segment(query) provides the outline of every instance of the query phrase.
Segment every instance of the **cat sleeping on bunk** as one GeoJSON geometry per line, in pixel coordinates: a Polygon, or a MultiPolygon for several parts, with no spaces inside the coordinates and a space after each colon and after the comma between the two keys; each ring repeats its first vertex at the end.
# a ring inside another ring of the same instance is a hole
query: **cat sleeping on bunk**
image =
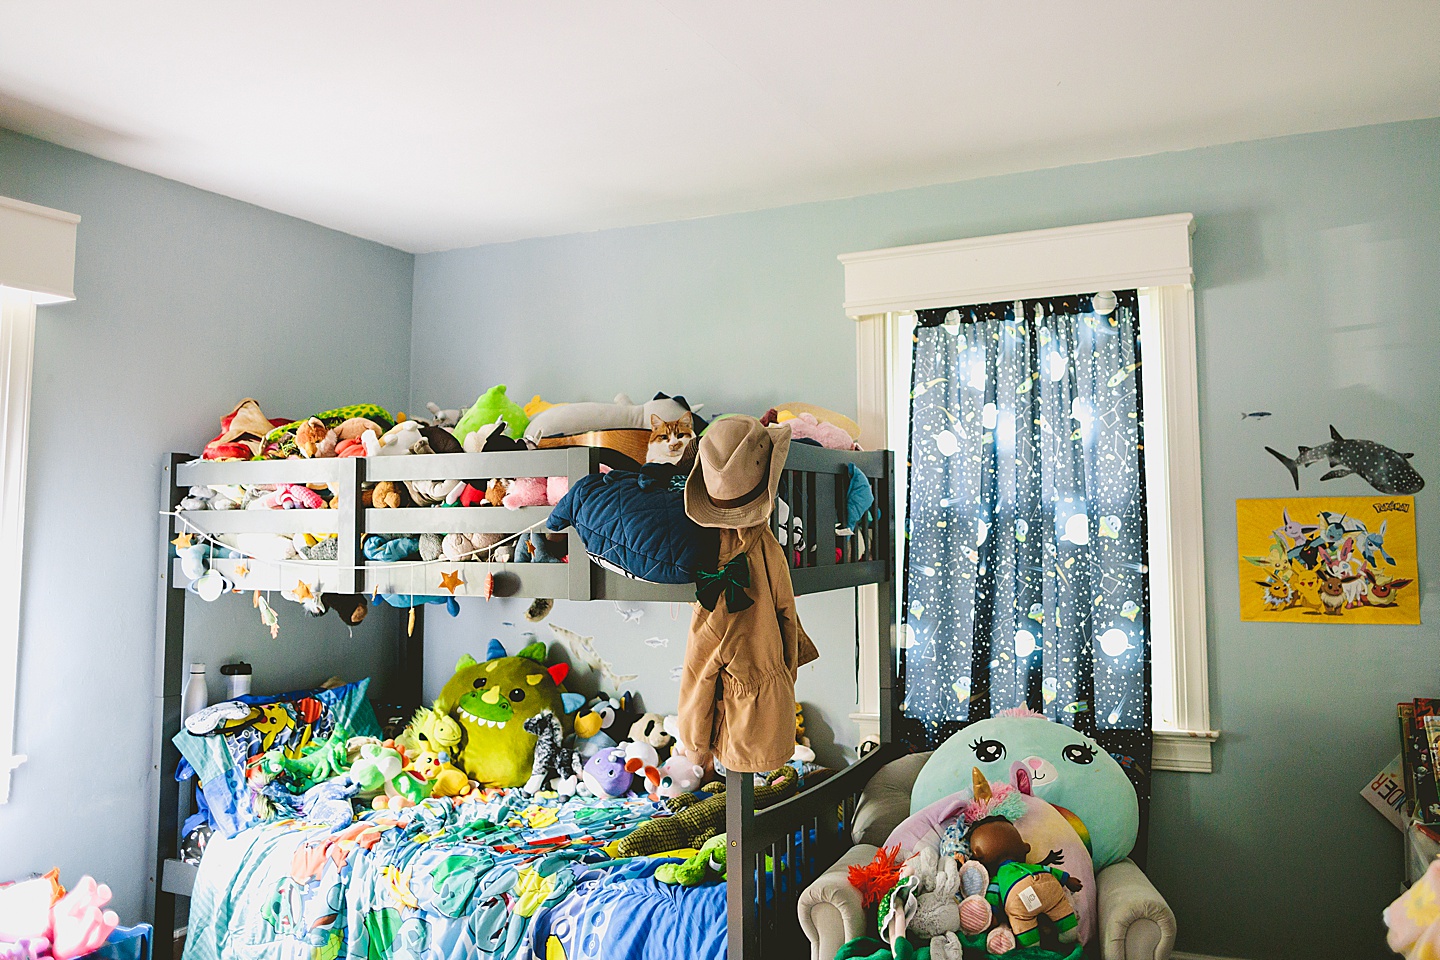
{"type": "Polygon", "coordinates": [[[687,411],[676,420],[666,421],[653,413],[650,418],[651,431],[647,448],[646,463],[674,464],[681,475],[688,475],[695,459],[697,447],[692,414],[687,411]]]}

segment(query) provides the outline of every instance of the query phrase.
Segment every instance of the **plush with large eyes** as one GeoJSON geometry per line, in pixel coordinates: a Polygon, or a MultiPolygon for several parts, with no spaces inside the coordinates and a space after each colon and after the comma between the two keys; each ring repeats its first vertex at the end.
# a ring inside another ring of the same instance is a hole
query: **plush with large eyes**
{"type": "Polygon", "coordinates": [[[1009,783],[1062,809],[1091,850],[1097,871],[1127,856],[1138,836],[1139,808],[1135,791],[1120,765],[1093,741],[1073,729],[1035,714],[1001,716],[970,724],[941,745],[923,767],[910,796],[912,814],[942,798],[971,787],[971,769],[978,767],[988,780],[1009,783]]]}
{"type": "Polygon", "coordinates": [[[571,715],[584,702],[582,695],[566,692],[562,685],[569,669],[565,664],[544,665],[545,647],[537,642],[509,657],[499,642],[492,640],[484,662],[463,655],[452,678],[446,683],[436,701],[433,711],[451,719],[463,733],[463,744],[454,760],[472,779],[486,786],[518,786],[530,777],[537,736],[523,729],[525,720],[542,713],[551,713],[559,719],[564,733],[571,732],[571,715]]]}

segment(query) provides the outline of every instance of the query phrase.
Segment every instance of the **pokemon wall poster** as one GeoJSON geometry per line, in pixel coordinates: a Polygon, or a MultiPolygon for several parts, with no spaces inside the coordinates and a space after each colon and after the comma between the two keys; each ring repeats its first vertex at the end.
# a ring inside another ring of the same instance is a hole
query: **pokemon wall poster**
{"type": "Polygon", "coordinates": [[[1253,499],[1237,501],[1237,521],[1241,620],[1322,624],[1420,624],[1413,497],[1405,496],[1253,499]]]}

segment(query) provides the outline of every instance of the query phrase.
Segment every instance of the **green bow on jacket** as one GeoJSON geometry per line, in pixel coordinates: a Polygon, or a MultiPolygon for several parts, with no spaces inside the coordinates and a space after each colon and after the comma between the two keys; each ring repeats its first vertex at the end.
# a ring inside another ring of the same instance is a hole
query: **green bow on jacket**
{"type": "Polygon", "coordinates": [[[697,599],[708,610],[713,611],[723,591],[729,612],[734,613],[742,611],[753,605],[754,601],[746,591],[752,585],[747,556],[743,553],[736,556],[717,571],[698,570],[696,574],[697,599]]]}

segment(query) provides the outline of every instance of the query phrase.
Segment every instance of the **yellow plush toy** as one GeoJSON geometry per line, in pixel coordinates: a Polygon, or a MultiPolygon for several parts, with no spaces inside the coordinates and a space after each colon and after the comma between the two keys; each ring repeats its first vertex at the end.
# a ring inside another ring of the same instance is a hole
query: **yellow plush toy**
{"type": "Polygon", "coordinates": [[[473,784],[463,772],[437,754],[430,752],[420,752],[410,759],[407,769],[413,772],[431,786],[430,797],[459,797],[467,795],[473,788],[473,784]]]}
{"type": "Polygon", "coordinates": [[[537,415],[545,410],[558,405],[543,400],[538,393],[529,402],[524,405],[523,409],[527,417],[532,419],[537,415]]]}

